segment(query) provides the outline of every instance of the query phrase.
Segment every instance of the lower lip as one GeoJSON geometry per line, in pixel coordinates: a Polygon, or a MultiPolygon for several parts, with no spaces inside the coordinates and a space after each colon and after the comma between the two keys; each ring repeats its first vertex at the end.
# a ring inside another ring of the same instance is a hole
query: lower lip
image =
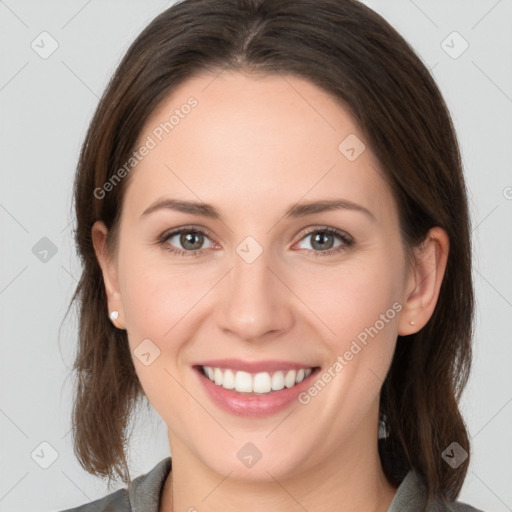
{"type": "Polygon", "coordinates": [[[213,401],[222,409],[232,414],[239,416],[263,417],[270,416],[285,409],[297,400],[298,395],[306,389],[310,385],[311,379],[320,369],[316,367],[307,378],[292,387],[264,394],[244,393],[240,393],[233,390],[228,390],[221,386],[217,385],[204,376],[200,368],[194,368],[202,384],[213,401]]]}

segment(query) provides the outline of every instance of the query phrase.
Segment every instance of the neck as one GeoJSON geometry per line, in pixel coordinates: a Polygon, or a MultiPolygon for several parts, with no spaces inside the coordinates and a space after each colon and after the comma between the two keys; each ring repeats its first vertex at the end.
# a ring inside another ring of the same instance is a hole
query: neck
{"type": "Polygon", "coordinates": [[[265,481],[249,481],[230,478],[228,469],[225,475],[217,473],[207,466],[175,438],[172,444],[172,471],[168,478],[164,488],[159,512],[191,511],[212,512],[220,510],[231,512],[242,510],[249,512],[258,512],[263,509],[269,512],[276,512],[286,510],[292,512],[318,512],[328,510],[343,512],[386,512],[397,490],[387,480],[382,469],[378,453],[377,438],[371,446],[361,444],[361,439],[351,439],[319,464],[285,478],[274,478],[270,473],[265,481]]]}

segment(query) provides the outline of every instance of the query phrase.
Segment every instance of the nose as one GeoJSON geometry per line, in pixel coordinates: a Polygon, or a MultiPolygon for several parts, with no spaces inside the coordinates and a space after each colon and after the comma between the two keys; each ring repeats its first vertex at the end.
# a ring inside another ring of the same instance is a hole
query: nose
{"type": "Polygon", "coordinates": [[[233,259],[233,267],[224,280],[222,292],[222,302],[216,310],[217,324],[225,332],[236,336],[242,340],[254,342],[276,337],[292,328],[294,320],[294,295],[286,285],[286,281],[279,271],[278,267],[271,262],[268,256],[269,251],[264,250],[257,259],[249,263],[241,257],[235,253],[233,259]]]}

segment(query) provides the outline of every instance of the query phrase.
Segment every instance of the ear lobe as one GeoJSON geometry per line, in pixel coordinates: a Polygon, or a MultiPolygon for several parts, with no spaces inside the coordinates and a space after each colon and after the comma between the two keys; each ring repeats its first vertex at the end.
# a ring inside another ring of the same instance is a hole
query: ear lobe
{"type": "Polygon", "coordinates": [[[415,251],[415,262],[410,274],[407,285],[406,300],[400,318],[398,328],[398,334],[402,336],[412,334],[420,330],[429,320],[436,306],[447,263],[449,251],[449,238],[446,232],[441,228],[436,226],[430,230],[424,242],[415,251]],[[409,323],[414,320],[414,326],[409,323]]]}
{"type": "Polygon", "coordinates": [[[115,326],[120,326],[120,320],[124,317],[122,309],[122,303],[117,278],[117,272],[115,266],[107,249],[107,236],[108,230],[102,221],[96,221],[91,229],[91,237],[96,256],[102,272],[108,304],[108,310],[107,315],[113,311],[118,311],[119,315],[115,322],[115,326]]]}

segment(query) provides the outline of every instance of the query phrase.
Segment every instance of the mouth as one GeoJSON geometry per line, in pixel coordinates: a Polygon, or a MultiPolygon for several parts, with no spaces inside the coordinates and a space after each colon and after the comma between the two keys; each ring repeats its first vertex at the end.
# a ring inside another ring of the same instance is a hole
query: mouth
{"type": "Polygon", "coordinates": [[[258,395],[265,395],[280,391],[286,388],[289,389],[296,386],[309,377],[312,373],[317,371],[320,367],[306,367],[295,369],[285,369],[273,371],[248,372],[231,368],[224,368],[199,365],[194,367],[206,378],[217,386],[240,393],[258,395]]]}
{"type": "Polygon", "coordinates": [[[214,405],[231,415],[242,417],[265,418],[284,411],[288,408],[298,404],[298,397],[310,386],[317,373],[321,371],[321,366],[310,366],[310,363],[301,363],[289,361],[277,360],[253,361],[230,358],[203,361],[195,363],[192,367],[206,396],[214,405]]]}

